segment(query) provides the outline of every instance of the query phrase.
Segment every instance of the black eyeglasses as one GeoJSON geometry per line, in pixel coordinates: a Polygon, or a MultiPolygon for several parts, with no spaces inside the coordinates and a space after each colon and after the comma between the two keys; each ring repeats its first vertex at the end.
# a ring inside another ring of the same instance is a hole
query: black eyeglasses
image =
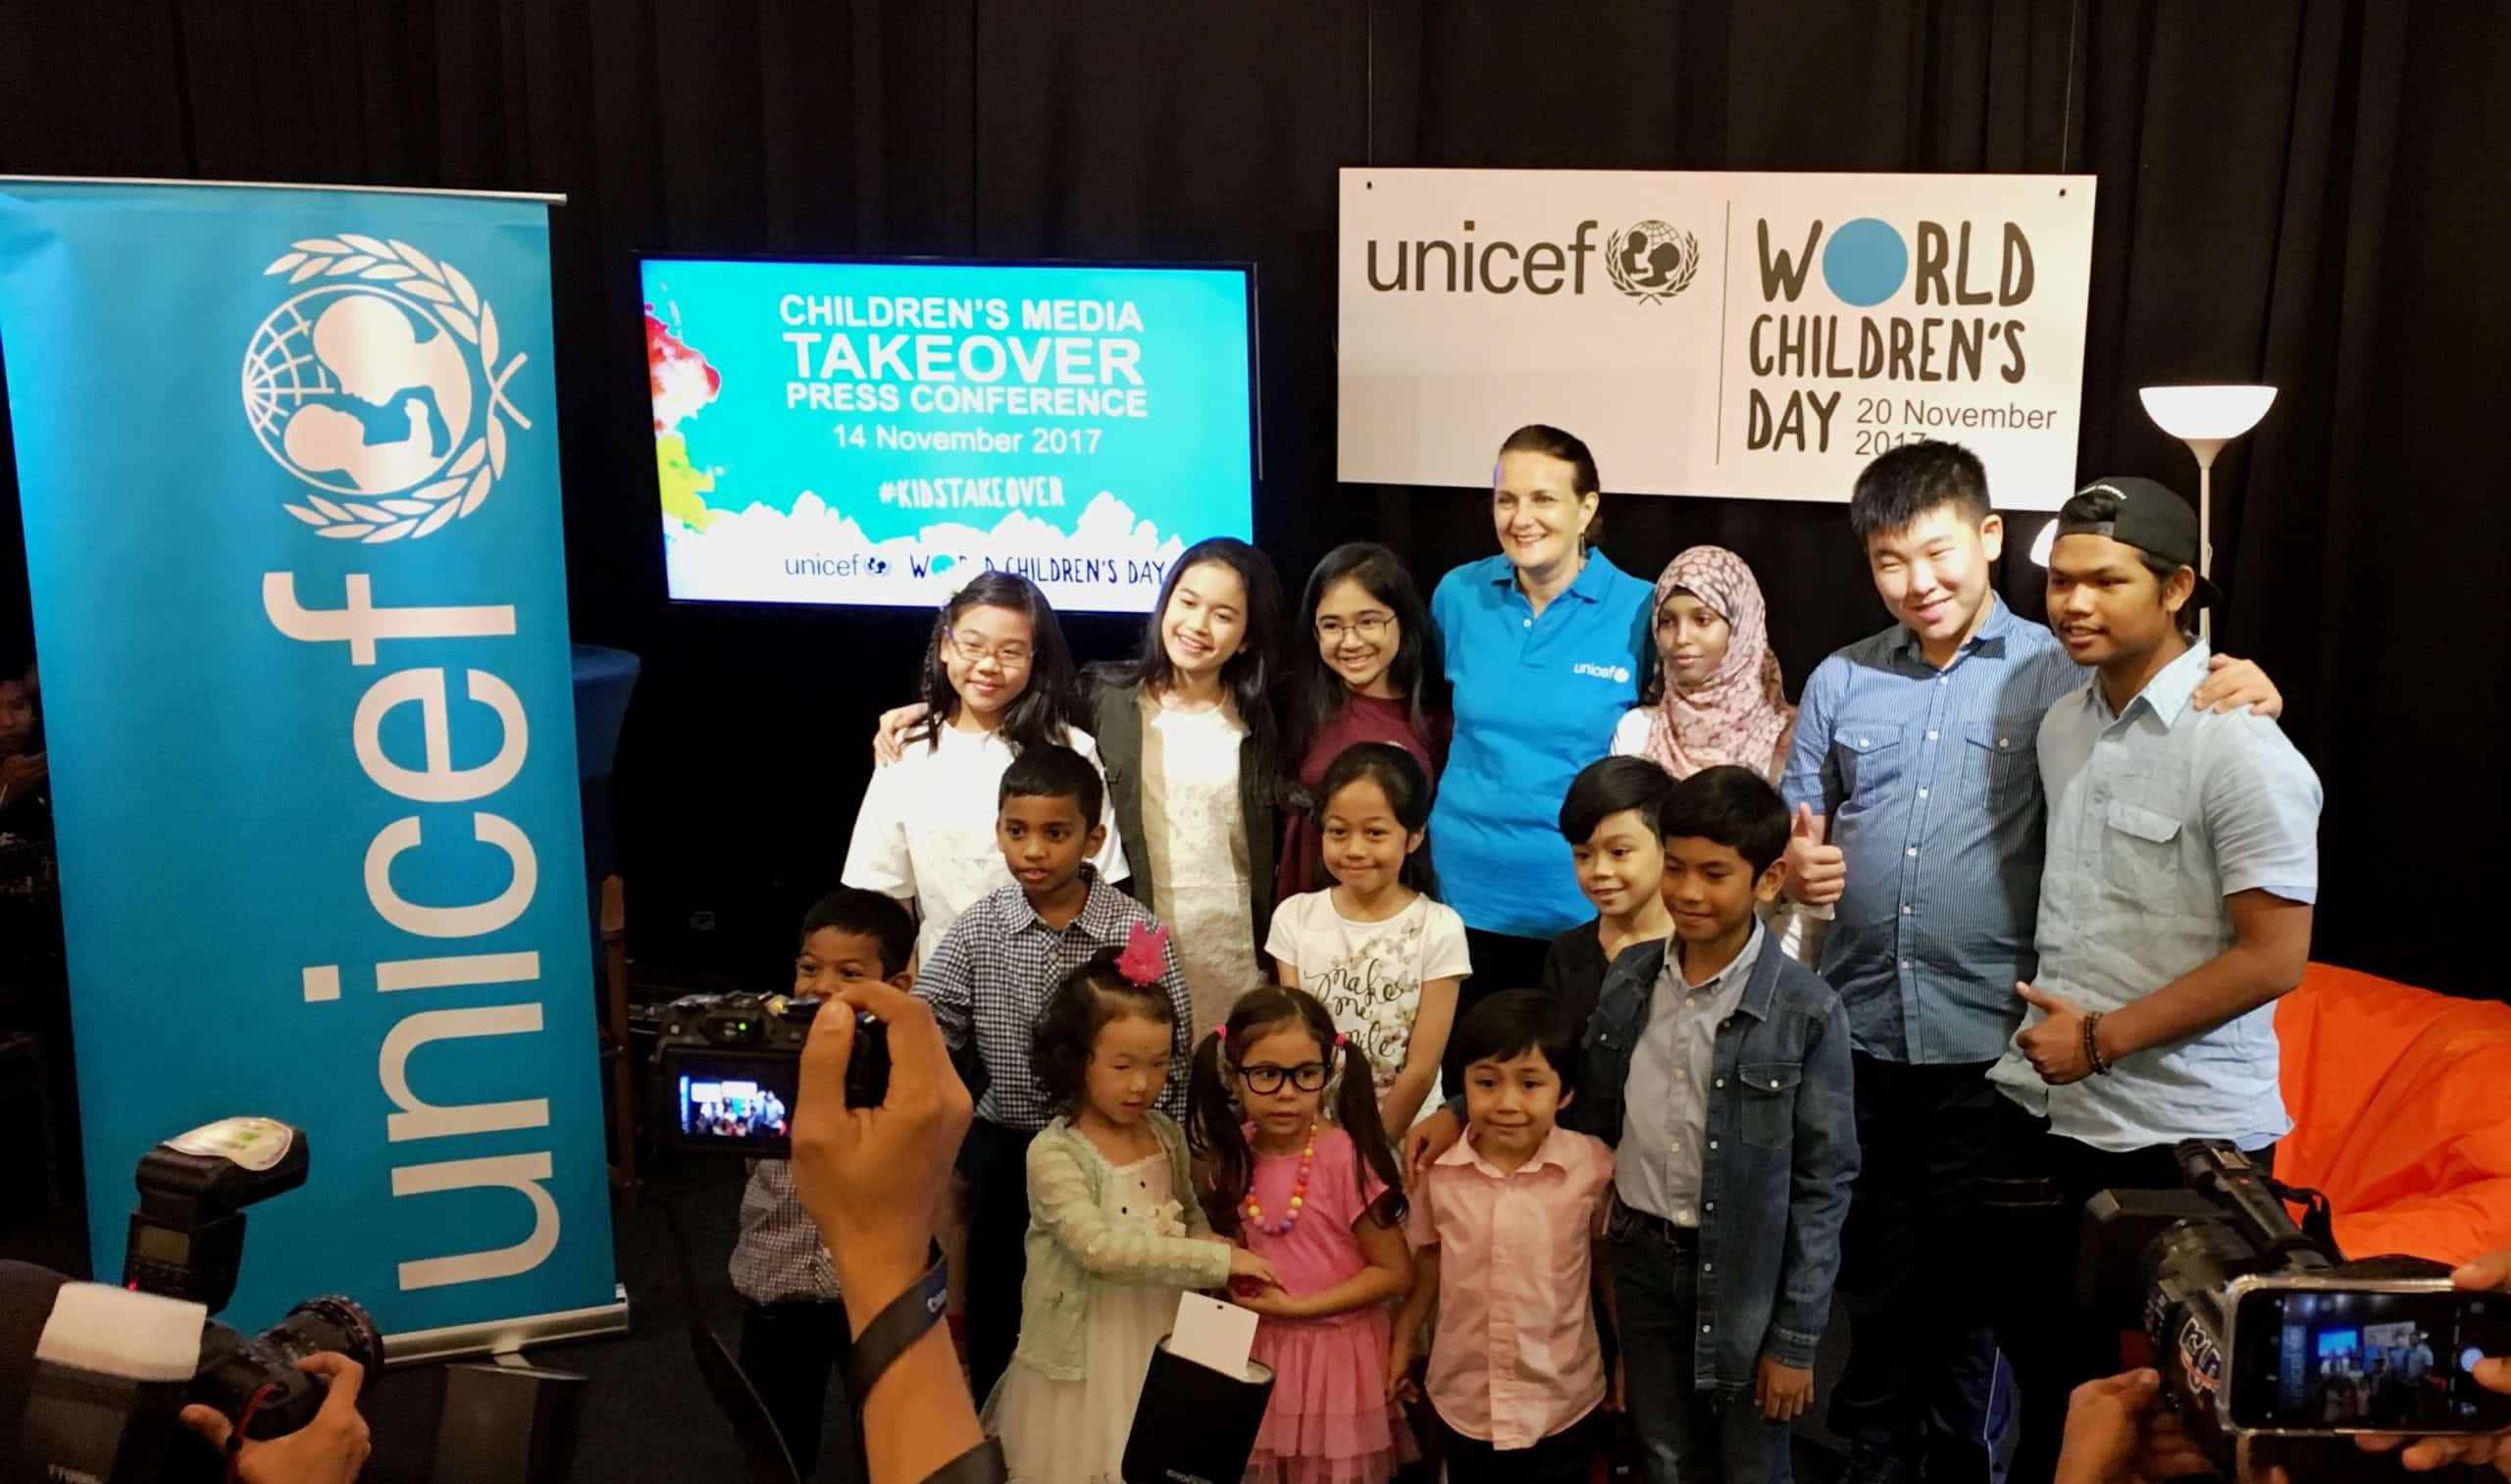
{"type": "Polygon", "coordinates": [[[1279,1092],[1286,1079],[1301,1092],[1315,1092],[1321,1090],[1330,1078],[1329,1068],[1322,1062],[1310,1062],[1295,1067],[1261,1063],[1239,1067],[1239,1076],[1251,1092],[1267,1095],[1279,1092]]]}

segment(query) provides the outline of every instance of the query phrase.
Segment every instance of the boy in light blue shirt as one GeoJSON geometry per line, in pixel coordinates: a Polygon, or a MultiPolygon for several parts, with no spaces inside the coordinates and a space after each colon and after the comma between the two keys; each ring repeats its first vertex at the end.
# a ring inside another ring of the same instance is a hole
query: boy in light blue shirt
{"type": "MultiPolygon", "coordinates": [[[[2218,595],[2197,571],[2198,518],[2179,495],[2149,480],[2110,477],[2081,489],[2064,508],[2048,567],[2049,617],[2070,657],[2094,669],[2086,686],[2049,708],[2036,747],[2048,813],[2036,930],[2037,977],[2016,989],[2026,1009],[2024,1027],[1989,1074],[2005,1098],[2019,1180],[2034,1181],[2046,1203],[2037,1239],[2016,1233],[2034,1273],[2072,1274],[2083,1203],[2105,1189],[2177,1188],[2177,1141],[2228,1139],[2265,1162],[2289,1124],[2280,1096],[2273,1001],[2299,984],[2307,964],[2317,879],[2318,777],[2274,722],[2254,715],[2207,713],[2192,702],[2210,654],[2195,635],[2195,609],[2218,595]]],[[[2033,1315],[2000,1327],[2024,1402],[2024,1453],[2018,1478],[2053,1444],[2069,1392],[2080,1382],[2117,1369],[2116,1316],[2056,1312],[2048,1286],[2030,1284],[2033,1315]]]]}

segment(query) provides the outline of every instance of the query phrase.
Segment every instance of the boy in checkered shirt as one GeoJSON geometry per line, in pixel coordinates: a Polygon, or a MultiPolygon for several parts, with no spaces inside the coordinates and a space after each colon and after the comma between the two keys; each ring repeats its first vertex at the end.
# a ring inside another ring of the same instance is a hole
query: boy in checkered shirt
{"type": "MultiPolygon", "coordinates": [[[[1023,748],[1004,773],[998,794],[997,842],[1014,883],[977,899],[954,921],[920,967],[915,993],[929,1003],[955,1055],[974,1062],[984,1084],[959,1163],[970,1189],[966,1272],[966,1336],[972,1389],[984,1398],[1011,1359],[1019,1332],[1028,1224],[1026,1153],[1030,1142],[1058,1110],[1030,1066],[1031,1033],[1055,987],[1102,948],[1126,947],[1134,924],[1156,925],[1149,910],[1100,876],[1089,860],[1103,841],[1102,777],[1089,760],[1061,745],[1034,744],[1023,748]]],[[[1157,983],[1176,1012],[1172,1059],[1159,1109],[1183,1119],[1192,1011],[1173,942],[1157,983]]]]}

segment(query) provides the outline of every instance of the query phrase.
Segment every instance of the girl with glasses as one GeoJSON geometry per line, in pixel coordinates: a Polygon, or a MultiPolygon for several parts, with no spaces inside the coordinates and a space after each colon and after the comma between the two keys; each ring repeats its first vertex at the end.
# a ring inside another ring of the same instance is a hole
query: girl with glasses
{"type": "MultiPolygon", "coordinates": [[[[1199,1033],[1218,1023],[1238,991],[1256,978],[1273,901],[1276,791],[1280,741],[1273,703],[1286,605],[1271,559],[1245,540],[1215,537],[1188,547],[1171,563],[1136,652],[1129,660],[1093,666],[1082,678],[1086,710],[1107,780],[1110,844],[1134,876],[1126,890],[1175,930],[1199,1033]]],[[[874,740],[876,764],[894,765],[907,730],[930,722],[926,702],[885,712],[874,740]]]]}
{"type": "Polygon", "coordinates": [[[1275,1372],[1275,1389],[1245,1476],[1250,1484],[1384,1484],[1415,1451],[1385,1387],[1391,1333],[1390,1304],[1410,1286],[1409,1253],[1401,1228],[1406,1210],[1395,1157],[1378,1120],[1370,1059],[1357,1041],[1339,1034],[1323,1004],[1297,988],[1265,987],[1239,998],[1224,1025],[1198,1048],[1190,1098],[1190,1146],[1212,1169],[1212,1226],[1270,1261],[1279,1286],[1233,1285],[1235,1301],[1261,1315],[1252,1356],[1275,1372]],[[1336,1123],[1324,1116],[1330,1087],[1336,1123]]]}
{"type": "Polygon", "coordinates": [[[1326,885],[1320,862],[1321,838],[1315,804],[1327,766],[1348,747],[1362,741],[1394,743],[1410,751],[1433,778],[1445,762],[1450,726],[1437,630],[1407,568],[1391,550],[1374,542],[1353,542],[1336,547],[1319,562],[1307,581],[1300,609],[1306,640],[1295,635],[1285,754],[1297,772],[1284,800],[1282,844],[1275,871],[1276,903],[1326,885]]]}
{"type": "MultiPolygon", "coordinates": [[[[926,956],[967,904],[1012,882],[996,840],[997,795],[1002,775],[1020,750],[1042,742],[1061,744],[1097,762],[1094,739],[1082,729],[1076,674],[1060,624],[1044,593],[1022,576],[989,570],[970,581],[938,612],[920,672],[920,714],[903,730],[896,762],[875,770],[859,809],[842,876],[843,885],[884,893],[919,913],[918,958],[926,956]]],[[[1091,863],[1112,884],[1130,874],[1111,809],[1102,810],[1108,837],[1091,863]]]]}

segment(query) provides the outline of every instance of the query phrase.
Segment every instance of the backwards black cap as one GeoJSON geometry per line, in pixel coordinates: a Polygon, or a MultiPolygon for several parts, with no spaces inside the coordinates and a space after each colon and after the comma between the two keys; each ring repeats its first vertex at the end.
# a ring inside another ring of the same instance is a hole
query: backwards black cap
{"type": "Polygon", "coordinates": [[[2100,535],[2137,548],[2165,563],[2188,566],[2197,579],[2192,602],[2210,605],[2221,603],[2223,592],[2199,571],[2201,538],[2197,514],[2182,496],[2156,481],[2140,477],[2123,476],[2098,479],[2077,491],[2078,496],[2099,491],[2114,495],[2119,503],[2115,516],[2105,521],[2083,521],[2062,513],[2058,535],[2100,535]]]}

